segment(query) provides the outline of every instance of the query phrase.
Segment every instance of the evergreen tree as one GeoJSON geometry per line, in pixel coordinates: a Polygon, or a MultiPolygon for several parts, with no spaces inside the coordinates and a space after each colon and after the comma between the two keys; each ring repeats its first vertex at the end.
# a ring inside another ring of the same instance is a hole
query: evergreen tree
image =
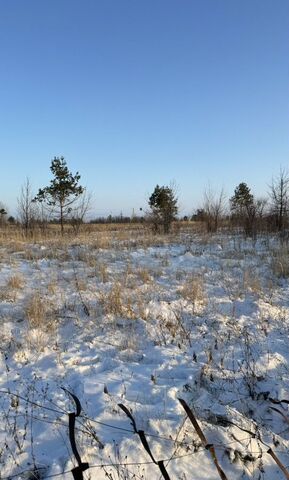
{"type": "Polygon", "coordinates": [[[80,177],[78,172],[74,175],[69,171],[65,160],[63,156],[54,158],[51,163],[50,169],[54,177],[50,182],[50,185],[39,190],[37,195],[33,201],[44,202],[55,211],[56,210],[61,226],[61,233],[63,236],[64,228],[64,220],[72,210],[72,205],[84,191],[83,187],[78,184],[80,177]]]}
{"type": "Polygon", "coordinates": [[[164,226],[163,227],[164,233],[168,233],[170,231],[171,223],[175,218],[178,212],[177,199],[173,188],[166,186],[161,186],[157,185],[149,199],[149,205],[151,209],[151,218],[156,232],[160,225],[164,226]]]}
{"type": "Polygon", "coordinates": [[[230,200],[231,209],[232,213],[237,214],[243,214],[245,210],[246,212],[254,202],[254,198],[249,188],[246,183],[240,183],[236,188],[234,192],[234,195],[230,200]]]}
{"type": "Polygon", "coordinates": [[[234,196],[230,200],[230,205],[233,218],[243,225],[244,229],[246,235],[254,235],[254,223],[256,216],[256,205],[253,194],[251,193],[250,189],[246,183],[242,182],[236,188],[234,192],[234,196]]]}

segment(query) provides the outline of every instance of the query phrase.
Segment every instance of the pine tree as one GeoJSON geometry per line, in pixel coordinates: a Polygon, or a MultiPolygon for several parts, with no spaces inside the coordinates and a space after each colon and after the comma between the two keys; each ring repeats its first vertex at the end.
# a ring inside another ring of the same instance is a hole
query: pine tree
{"type": "Polygon", "coordinates": [[[254,223],[256,216],[256,206],[253,195],[250,190],[250,189],[246,183],[242,182],[236,188],[234,192],[234,196],[230,200],[230,205],[232,214],[235,219],[243,225],[244,229],[246,235],[254,235],[254,223]]]}
{"type": "Polygon", "coordinates": [[[64,230],[64,221],[67,216],[72,210],[72,205],[84,191],[83,187],[78,184],[80,177],[78,172],[74,175],[69,171],[65,160],[63,156],[54,158],[51,163],[50,169],[54,177],[50,182],[50,185],[39,190],[37,195],[33,201],[44,202],[55,211],[59,217],[61,228],[61,233],[63,236],[64,230]]]}
{"type": "Polygon", "coordinates": [[[236,188],[234,192],[234,196],[230,199],[231,208],[232,212],[237,214],[244,213],[244,211],[248,209],[252,205],[254,201],[254,197],[251,193],[250,189],[245,182],[239,184],[236,188]]]}
{"type": "Polygon", "coordinates": [[[149,205],[151,209],[151,216],[154,227],[156,231],[161,224],[163,227],[164,233],[168,233],[170,231],[171,223],[175,218],[178,212],[177,201],[173,188],[166,186],[161,186],[157,185],[149,199],[149,205]]]}

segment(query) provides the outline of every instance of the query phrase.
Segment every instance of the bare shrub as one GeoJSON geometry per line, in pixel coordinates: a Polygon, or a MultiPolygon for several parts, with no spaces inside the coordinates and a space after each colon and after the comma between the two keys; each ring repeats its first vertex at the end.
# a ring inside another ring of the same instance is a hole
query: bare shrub
{"type": "Polygon", "coordinates": [[[272,182],[270,187],[271,207],[271,211],[273,215],[274,225],[280,233],[288,226],[288,217],[289,195],[289,178],[288,171],[281,168],[278,177],[272,179],[272,182]]]}
{"type": "Polygon", "coordinates": [[[32,235],[34,229],[37,221],[38,213],[38,209],[36,205],[33,201],[34,196],[32,193],[32,187],[29,178],[26,178],[25,182],[21,189],[20,195],[18,199],[18,217],[21,225],[24,230],[25,236],[27,238],[29,234],[32,235]]]}
{"type": "Polygon", "coordinates": [[[204,191],[204,204],[203,208],[205,223],[206,221],[207,232],[215,232],[217,231],[224,216],[225,212],[225,196],[223,188],[219,193],[214,192],[210,186],[204,191]]]}
{"type": "Polygon", "coordinates": [[[187,327],[185,319],[184,312],[172,310],[172,314],[170,319],[166,319],[159,317],[159,318],[162,323],[161,327],[167,329],[173,340],[177,342],[179,345],[188,343],[190,347],[192,346],[190,336],[190,328],[187,327]]]}

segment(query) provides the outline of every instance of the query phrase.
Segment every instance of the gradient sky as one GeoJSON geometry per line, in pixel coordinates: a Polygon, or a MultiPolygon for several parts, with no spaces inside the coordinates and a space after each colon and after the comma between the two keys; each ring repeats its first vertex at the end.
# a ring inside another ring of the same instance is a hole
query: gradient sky
{"type": "Polygon", "coordinates": [[[213,189],[224,188],[229,198],[240,181],[246,181],[256,195],[265,195],[273,175],[277,175],[281,166],[287,168],[289,157],[289,0],[0,0],[0,147],[1,163],[0,198],[14,214],[17,197],[26,176],[30,178],[35,191],[49,183],[51,158],[63,155],[72,171],[80,171],[82,184],[94,195],[94,214],[101,215],[137,212],[140,207],[146,207],[148,197],[157,184],[166,185],[173,181],[177,184],[181,214],[190,213],[200,205],[204,188],[210,183],[213,189]]]}

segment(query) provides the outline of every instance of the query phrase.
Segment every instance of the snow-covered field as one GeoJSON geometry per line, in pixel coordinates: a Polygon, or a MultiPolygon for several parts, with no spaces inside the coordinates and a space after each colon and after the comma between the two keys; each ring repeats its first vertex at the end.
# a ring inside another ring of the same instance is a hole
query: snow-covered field
{"type": "Polygon", "coordinates": [[[83,239],[45,241],[32,244],[28,242],[8,242],[0,248],[0,314],[1,318],[0,369],[0,479],[72,478],[71,469],[77,464],[70,445],[68,429],[68,412],[74,411],[75,405],[63,387],[78,397],[83,410],[76,422],[76,443],[83,462],[89,462],[90,468],[83,473],[85,479],[160,479],[162,474],[143,447],[128,418],[117,404],[124,404],[134,417],[138,429],[144,430],[155,460],[163,460],[171,480],[220,479],[209,451],[205,448],[177,398],[182,398],[189,404],[208,442],[214,445],[220,465],[229,479],[282,479],[284,474],[268,451],[270,447],[285,467],[289,465],[289,342],[288,249],[273,236],[261,236],[255,241],[231,234],[209,236],[187,231],[166,239],[149,238],[146,242],[133,232],[127,235],[108,233],[110,240],[105,244],[96,232],[83,239]]]}

